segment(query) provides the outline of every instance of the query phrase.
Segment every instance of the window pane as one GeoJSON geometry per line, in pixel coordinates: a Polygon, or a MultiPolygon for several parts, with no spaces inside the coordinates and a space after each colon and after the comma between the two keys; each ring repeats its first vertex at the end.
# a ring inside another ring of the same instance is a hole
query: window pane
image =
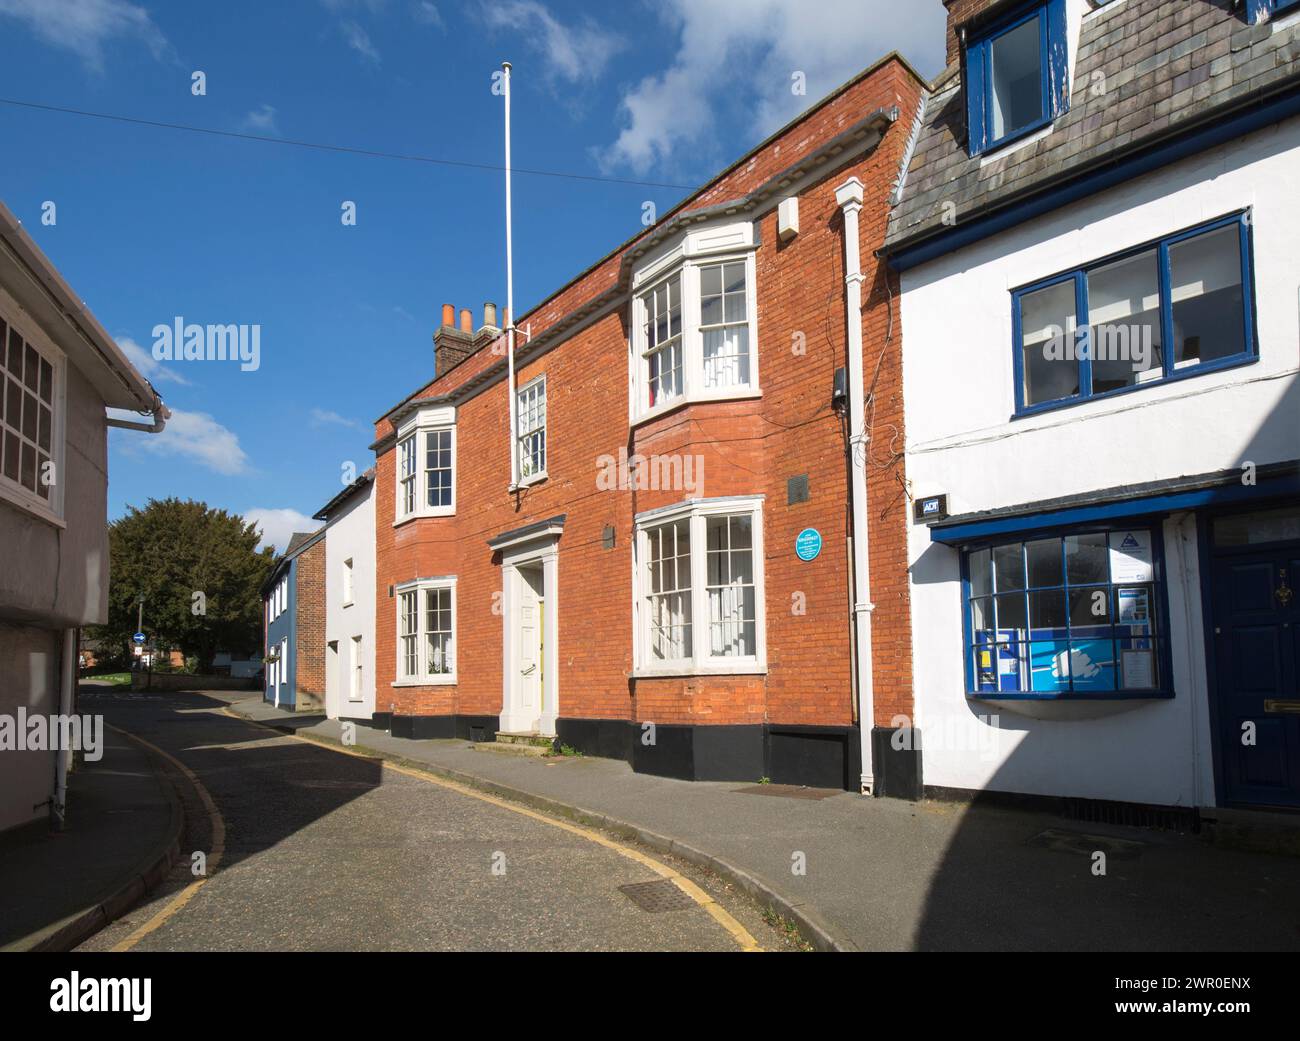
{"type": "Polygon", "coordinates": [[[1092,638],[1072,639],[1069,646],[1070,668],[1073,681],[1073,689],[1077,692],[1113,691],[1115,687],[1114,645],[1107,632],[1098,634],[1092,638]]]}
{"type": "Polygon", "coordinates": [[[704,380],[706,387],[727,387],[748,385],[750,381],[750,357],[747,325],[737,325],[703,330],[704,380]]]}
{"type": "Polygon", "coordinates": [[[991,601],[987,596],[970,600],[971,614],[971,625],[974,633],[979,634],[992,629],[992,620],[991,601]]]}
{"type": "Polygon", "coordinates": [[[995,597],[997,616],[997,628],[1002,635],[1022,632],[1028,628],[1028,619],[1025,594],[1020,593],[1002,594],[995,597]]]}
{"type": "Polygon", "coordinates": [[[1169,252],[1173,319],[1174,365],[1189,365],[1239,354],[1246,350],[1242,285],[1239,228],[1234,224],[1170,246],[1169,252]]]}
{"type": "Polygon", "coordinates": [[[997,591],[1025,589],[1022,553],[1022,545],[1018,543],[995,547],[992,551],[997,591]]]}
{"type": "Polygon", "coordinates": [[[8,360],[7,367],[14,378],[21,381],[23,369],[23,341],[16,329],[10,326],[8,341],[8,360]]]}
{"type": "Polygon", "coordinates": [[[1035,16],[1016,28],[990,41],[990,110],[992,136],[995,140],[1024,127],[1043,117],[1042,60],[1039,17],[1035,16]]]}
{"type": "Polygon", "coordinates": [[[1034,639],[1066,637],[1066,611],[1064,590],[1050,590],[1029,592],[1029,605],[1031,634],[1034,639]]]}
{"type": "Polygon", "coordinates": [[[1109,627],[1110,617],[1110,591],[1108,586],[1084,587],[1071,588],[1068,595],[1070,625],[1072,634],[1091,635],[1091,631],[1098,627],[1109,627]]]}
{"type": "Polygon", "coordinates": [[[710,617],[709,654],[716,656],[755,656],[756,649],[754,569],[752,543],[752,518],[748,516],[709,517],[706,521],[707,564],[706,568],[710,617]]]}
{"type": "Polygon", "coordinates": [[[1025,543],[1028,574],[1028,586],[1033,587],[1056,586],[1063,585],[1061,554],[1061,541],[1058,537],[1049,539],[1025,543]]]}
{"type": "Polygon", "coordinates": [[[1079,393],[1079,366],[1075,349],[1075,334],[1077,327],[1077,315],[1074,280],[1069,280],[1020,297],[1022,349],[1024,368],[1024,404],[1031,405],[1068,397],[1079,393]]]}
{"type": "Polygon", "coordinates": [[[1058,693],[1069,692],[1072,662],[1068,640],[1054,640],[1052,641],[1036,641],[1029,645],[1030,670],[1032,679],[1031,689],[1036,692],[1058,693]]]}
{"type": "Polygon", "coordinates": [[[650,529],[645,534],[650,591],[646,599],[649,628],[649,647],[651,658],[656,661],[673,661],[692,657],[689,520],[682,520],[650,529]]]}
{"type": "Polygon", "coordinates": [[[33,347],[27,344],[25,353],[26,357],[24,375],[24,383],[26,387],[34,392],[39,388],[39,356],[33,347]]]}
{"type": "Polygon", "coordinates": [[[1160,645],[1158,640],[1142,638],[1120,638],[1116,640],[1118,660],[1118,688],[1126,690],[1152,690],[1161,687],[1160,670],[1160,645]]]}
{"type": "Polygon", "coordinates": [[[1099,394],[1163,376],[1160,297],[1157,250],[1150,251],[1088,272],[1088,308],[1093,392],[1099,394]]]}
{"type": "Polygon", "coordinates": [[[988,594],[991,590],[990,561],[991,555],[989,550],[984,549],[969,554],[968,569],[971,596],[976,597],[988,594]]]}
{"type": "Polygon", "coordinates": [[[1065,551],[1067,579],[1071,585],[1089,583],[1106,582],[1109,576],[1107,538],[1103,533],[1075,536],[1066,536],[1065,541],[1065,551]]]}

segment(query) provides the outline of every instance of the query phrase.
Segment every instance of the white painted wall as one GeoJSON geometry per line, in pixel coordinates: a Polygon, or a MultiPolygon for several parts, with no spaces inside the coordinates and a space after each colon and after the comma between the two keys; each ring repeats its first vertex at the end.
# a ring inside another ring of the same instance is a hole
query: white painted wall
{"type": "MultiPolygon", "coordinates": [[[[1300,250],[1300,120],[1292,120],[1040,218],[903,274],[901,299],[908,476],[916,497],[946,492],[952,514],[1006,507],[1094,490],[1300,457],[1300,250]],[[1248,206],[1252,207],[1259,362],[1014,421],[1011,289],[1248,206]]],[[[1167,578],[1176,699],[1143,704],[1116,715],[1085,720],[1031,719],[965,698],[958,553],[931,541],[927,526],[914,523],[910,535],[916,721],[924,733],[924,775],[926,784],[1203,806],[1214,803],[1194,517],[1183,515],[1165,523],[1167,578]],[[998,729],[971,723],[975,712],[999,714],[998,729]]]]}
{"type": "Polygon", "coordinates": [[[326,710],[330,718],[371,718],[375,705],[375,532],[374,486],[373,482],[354,494],[327,525],[326,544],[326,710]],[[353,638],[361,636],[362,672],[361,701],[351,699],[351,675],[353,638]],[[352,578],[353,590],[351,604],[344,603],[344,560],[353,560],[352,578]],[[338,648],[337,654],[330,653],[327,646],[336,640],[338,648]]]}

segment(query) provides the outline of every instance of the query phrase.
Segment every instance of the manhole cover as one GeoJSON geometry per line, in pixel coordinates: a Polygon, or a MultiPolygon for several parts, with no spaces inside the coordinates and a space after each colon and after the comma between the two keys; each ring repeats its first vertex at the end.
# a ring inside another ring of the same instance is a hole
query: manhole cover
{"type": "Polygon", "coordinates": [[[774,796],[810,800],[821,800],[841,793],[836,789],[828,789],[810,788],[802,786],[769,783],[750,786],[733,790],[737,793],[774,796]]]}
{"type": "Polygon", "coordinates": [[[689,909],[694,906],[694,901],[671,881],[665,879],[647,882],[624,885],[617,887],[642,910],[653,913],[689,909]]]}
{"type": "Polygon", "coordinates": [[[1055,851],[1090,856],[1099,851],[1114,859],[1125,860],[1138,858],[1146,844],[1138,841],[1057,829],[1048,829],[1029,839],[1026,844],[1055,851]]]}

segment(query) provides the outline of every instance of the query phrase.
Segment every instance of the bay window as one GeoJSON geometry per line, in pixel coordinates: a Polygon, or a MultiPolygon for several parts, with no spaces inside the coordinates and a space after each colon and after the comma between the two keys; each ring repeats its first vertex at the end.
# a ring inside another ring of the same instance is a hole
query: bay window
{"type": "Polygon", "coordinates": [[[399,427],[396,457],[395,523],[422,516],[447,516],[455,513],[455,439],[454,410],[449,408],[430,408],[419,411],[399,427]]]}
{"type": "Polygon", "coordinates": [[[974,549],[963,554],[967,647],[967,695],[986,698],[1153,697],[1168,696],[1167,644],[1163,629],[1164,594],[1159,530],[1142,527],[1032,537],[974,549]]]}
{"type": "Polygon", "coordinates": [[[765,672],[762,555],[762,500],[753,498],[696,501],[639,516],[634,551],[637,595],[636,642],[637,668],[642,675],[666,674],[765,672]]]}
{"type": "Polygon", "coordinates": [[[649,264],[634,277],[631,323],[633,422],[684,402],[753,396],[759,392],[756,326],[755,271],[750,224],[726,227],[702,244],[687,235],[681,246],[656,264],[649,264]],[[747,249],[739,254],[713,246],[714,241],[747,249]]]}
{"type": "Polygon", "coordinates": [[[1012,292],[1016,413],[1025,414],[1255,360],[1250,254],[1250,228],[1246,213],[1238,213],[1018,289],[1012,292]]]}
{"type": "Polygon", "coordinates": [[[448,684],[456,682],[455,655],[455,579],[429,579],[405,584],[397,587],[397,685],[430,684],[448,684]]]}

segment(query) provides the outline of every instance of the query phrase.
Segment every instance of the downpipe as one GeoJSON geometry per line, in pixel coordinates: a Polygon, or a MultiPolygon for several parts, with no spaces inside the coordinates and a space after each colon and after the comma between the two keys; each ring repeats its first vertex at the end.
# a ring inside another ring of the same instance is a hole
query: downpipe
{"type": "Polygon", "coordinates": [[[859,215],[863,200],[863,183],[852,176],[836,190],[836,201],[843,214],[848,368],[849,442],[853,532],[854,617],[856,678],[861,756],[860,792],[866,795],[875,795],[872,735],[874,724],[874,693],[872,663],[872,612],[875,608],[870,595],[869,532],[866,465],[869,436],[865,430],[865,395],[861,314],[863,277],[860,261],[859,215]]]}

